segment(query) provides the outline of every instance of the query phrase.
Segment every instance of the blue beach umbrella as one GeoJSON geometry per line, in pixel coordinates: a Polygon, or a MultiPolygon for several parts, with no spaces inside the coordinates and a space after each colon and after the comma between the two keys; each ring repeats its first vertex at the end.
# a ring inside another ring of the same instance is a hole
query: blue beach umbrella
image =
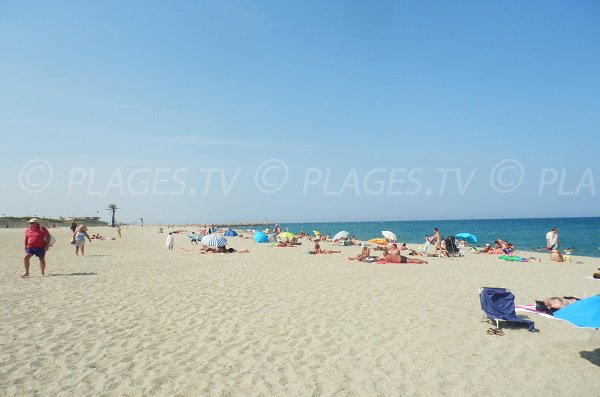
{"type": "Polygon", "coordinates": [[[269,241],[269,237],[263,232],[256,232],[253,237],[254,241],[258,243],[265,243],[269,241]]]}
{"type": "Polygon", "coordinates": [[[600,328],[600,294],[599,294],[589,298],[579,300],[564,307],[554,313],[554,317],[565,320],[578,327],[585,328],[600,328]]]}
{"type": "Polygon", "coordinates": [[[477,243],[478,240],[476,236],[472,234],[468,233],[459,233],[455,235],[455,238],[458,240],[462,240],[467,242],[471,244],[477,243]]]}
{"type": "Polygon", "coordinates": [[[236,231],[232,229],[229,229],[225,231],[224,236],[238,236],[237,232],[236,231]]]}

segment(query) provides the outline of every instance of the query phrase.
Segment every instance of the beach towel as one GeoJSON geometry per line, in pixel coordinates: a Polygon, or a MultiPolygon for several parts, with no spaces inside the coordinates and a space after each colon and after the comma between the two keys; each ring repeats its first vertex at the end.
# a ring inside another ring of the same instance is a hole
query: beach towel
{"type": "Polygon", "coordinates": [[[508,261],[521,262],[527,262],[527,260],[528,259],[517,256],[500,255],[498,258],[501,259],[508,261]]]}
{"type": "Polygon", "coordinates": [[[532,305],[528,304],[529,305],[515,305],[515,312],[523,312],[530,313],[542,316],[543,317],[555,319],[553,318],[555,317],[544,312],[536,310],[536,305],[532,305]]]}

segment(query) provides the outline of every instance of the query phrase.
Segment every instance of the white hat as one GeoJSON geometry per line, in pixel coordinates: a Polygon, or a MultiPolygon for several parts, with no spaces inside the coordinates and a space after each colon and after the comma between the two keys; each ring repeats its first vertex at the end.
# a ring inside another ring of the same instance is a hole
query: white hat
{"type": "Polygon", "coordinates": [[[490,244],[488,243],[486,243],[486,246],[490,246],[490,244]]]}
{"type": "Polygon", "coordinates": [[[27,222],[30,223],[39,223],[38,218],[32,218],[27,222]]]}

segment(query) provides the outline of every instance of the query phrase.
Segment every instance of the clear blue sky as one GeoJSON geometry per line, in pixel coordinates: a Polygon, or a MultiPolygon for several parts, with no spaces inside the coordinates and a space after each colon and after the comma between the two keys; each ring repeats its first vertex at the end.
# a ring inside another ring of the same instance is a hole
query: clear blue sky
{"type": "Polygon", "coordinates": [[[417,2],[385,1],[77,1],[49,2],[0,1],[0,113],[2,198],[0,212],[12,215],[78,216],[104,214],[108,202],[119,204],[118,218],[125,223],[143,217],[149,223],[175,222],[393,220],[568,216],[599,216],[600,168],[600,2],[594,1],[417,2]]]}

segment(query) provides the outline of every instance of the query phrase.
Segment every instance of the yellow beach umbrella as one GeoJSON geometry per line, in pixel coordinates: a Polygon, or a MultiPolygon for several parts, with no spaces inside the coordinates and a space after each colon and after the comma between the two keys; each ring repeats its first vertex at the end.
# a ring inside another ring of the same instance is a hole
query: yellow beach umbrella
{"type": "Polygon", "coordinates": [[[281,232],[283,233],[279,233],[278,236],[280,240],[284,240],[286,239],[290,240],[290,241],[296,237],[293,233],[289,232],[281,232]]]}

